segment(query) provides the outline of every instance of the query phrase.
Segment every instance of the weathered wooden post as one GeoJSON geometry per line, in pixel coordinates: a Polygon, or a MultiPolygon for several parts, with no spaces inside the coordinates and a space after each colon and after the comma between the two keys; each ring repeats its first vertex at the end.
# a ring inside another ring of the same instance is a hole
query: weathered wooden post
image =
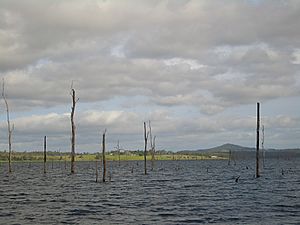
{"type": "Polygon", "coordinates": [[[106,166],[105,151],[105,142],[106,128],[103,134],[102,141],[102,156],[103,170],[103,174],[102,181],[105,182],[106,178],[106,166]]]}
{"type": "Polygon", "coordinates": [[[46,152],[47,144],[46,136],[44,136],[44,173],[46,173],[46,166],[47,156],[46,152]]]}
{"type": "Polygon", "coordinates": [[[256,138],[256,178],[260,177],[259,164],[259,138],[260,122],[260,104],[261,103],[257,102],[257,121],[256,138]]]}

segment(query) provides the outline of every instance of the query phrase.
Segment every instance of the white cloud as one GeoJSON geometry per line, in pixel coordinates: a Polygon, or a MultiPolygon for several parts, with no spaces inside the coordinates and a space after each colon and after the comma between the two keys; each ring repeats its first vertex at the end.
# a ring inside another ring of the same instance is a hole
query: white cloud
{"type": "MultiPolygon", "coordinates": [[[[77,126],[87,130],[83,124],[106,126],[121,134],[123,129],[138,136],[138,130],[130,130],[129,121],[147,120],[151,113],[164,110],[171,114],[182,114],[177,108],[193,109],[205,118],[223,115],[227,110],[238,106],[245,107],[258,101],[267,101],[288,98],[300,99],[299,73],[300,5],[298,1],[264,1],[253,4],[253,1],[234,1],[225,3],[221,1],[122,1],[45,1],[31,0],[27,1],[3,0],[0,4],[0,78],[5,77],[7,94],[12,112],[37,114],[42,109],[43,113],[32,118],[33,133],[38,131],[34,124],[37,120],[42,129],[52,129],[41,122],[39,116],[49,116],[53,109],[70,107],[70,81],[75,80],[75,88],[80,99],[79,104],[86,105],[84,109],[79,108],[82,117],[77,126]],[[111,105],[101,113],[89,106],[105,104],[111,105]],[[119,109],[113,109],[112,105],[119,96],[126,99],[118,105],[119,109]],[[120,128],[115,127],[115,121],[119,121],[120,128]]],[[[173,125],[161,121],[167,134],[175,135],[177,129],[192,130],[188,120],[182,119],[180,123],[174,123],[173,119],[164,114],[160,116],[173,125]]],[[[221,134],[223,130],[210,125],[205,128],[221,134]]],[[[20,123],[19,129],[25,126],[21,118],[16,118],[16,124],[20,123]]],[[[56,132],[62,132],[65,128],[58,126],[56,132]]],[[[52,118],[43,118],[52,123],[52,118]]],[[[0,110],[3,118],[5,110],[0,110]]],[[[192,140],[192,135],[185,140],[192,140]]],[[[182,117],[190,117],[188,113],[182,117]]],[[[55,117],[58,120],[59,113],[55,117]]]]}
{"type": "Polygon", "coordinates": [[[189,59],[175,58],[171,58],[173,59],[164,60],[164,63],[168,66],[174,66],[179,65],[183,66],[187,65],[188,66],[190,70],[197,70],[202,68],[206,66],[201,64],[200,64],[195,60],[189,59]]]}

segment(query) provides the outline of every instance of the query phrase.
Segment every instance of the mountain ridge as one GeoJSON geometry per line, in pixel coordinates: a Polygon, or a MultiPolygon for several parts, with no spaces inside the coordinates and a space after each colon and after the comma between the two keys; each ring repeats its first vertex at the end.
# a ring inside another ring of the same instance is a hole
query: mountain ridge
{"type": "MultiPolygon", "coordinates": [[[[204,149],[186,150],[178,151],[178,153],[196,153],[215,152],[226,152],[230,151],[237,152],[247,152],[251,151],[252,152],[256,150],[256,148],[252,147],[247,147],[239,145],[228,143],[222,145],[210,148],[204,149]]],[[[300,151],[300,148],[295,148],[281,149],[277,149],[272,148],[268,149],[265,149],[265,151],[300,151]]]]}

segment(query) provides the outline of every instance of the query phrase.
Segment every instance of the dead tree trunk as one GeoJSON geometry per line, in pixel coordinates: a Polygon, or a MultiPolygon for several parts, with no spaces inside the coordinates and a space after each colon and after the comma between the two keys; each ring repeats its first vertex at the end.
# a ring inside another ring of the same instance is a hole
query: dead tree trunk
{"type": "Polygon", "coordinates": [[[98,181],[98,163],[96,158],[95,166],[96,170],[95,169],[96,179],[96,184],[98,181]]]}
{"type": "Polygon", "coordinates": [[[60,149],[58,150],[59,152],[59,164],[61,171],[62,169],[62,164],[61,159],[62,161],[62,155],[60,149]]]}
{"type": "Polygon", "coordinates": [[[46,156],[47,143],[46,136],[44,136],[44,173],[46,173],[46,168],[47,154],[46,156]]]}
{"type": "Polygon", "coordinates": [[[76,96],[75,91],[72,87],[71,92],[72,100],[71,117],[71,173],[74,174],[75,172],[75,133],[76,135],[75,129],[76,129],[74,121],[75,108],[76,104],[79,99],[77,98],[76,100],[76,96]]]}
{"type": "Polygon", "coordinates": [[[103,174],[102,181],[105,182],[106,180],[106,165],[105,150],[105,141],[106,129],[103,134],[102,141],[102,158],[103,170],[103,174]]]}
{"type": "Polygon", "coordinates": [[[261,103],[257,102],[257,121],[256,138],[256,178],[260,177],[259,164],[259,138],[260,122],[260,104],[261,103]]]}
{"type": "Polygon", "coordinates": [[[10,174],[12,171],[11,161],[12,147],[12,133],[14,129],[14,124],[11,128],[10,119],[9,110],[9,106],[6,98],[5,91],[5,82],[3,78],[2,89],[2,96],[4,100],[6,107],[7,120],[8,138],[8,170],[10,174]]]}
{"type": "Polygon", "coordinates": [[[231,157],[232,153],[230,149],[229,152],[229,156],[228,161],[228,165],[230,165],[231,161],[231,159],[232,155],[231,157]]]}
{"type": "Polygon", "coordinates": [[[65,155],[64,160],[64,167],[66,171],[67,168],[67,155],[65,155]]]}
{"type": "Polygon", "coordinates": [[[117,147],[118,155],[119,165],[120,167],[120,148],[119,139],[118,142],[117,147]]]}
{"type": "Polygon", "coordinates": [[[147,134],[146,122],[144,122],[144,140],[145,144],[144,149],[144,173],[146,176],[147,172],[147,141],[149,133],[149,131],[147,134]]]}

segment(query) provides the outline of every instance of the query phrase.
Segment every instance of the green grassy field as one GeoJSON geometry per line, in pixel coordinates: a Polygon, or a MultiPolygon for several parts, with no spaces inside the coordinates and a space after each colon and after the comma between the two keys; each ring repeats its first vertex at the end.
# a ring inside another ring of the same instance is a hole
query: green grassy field
{"type": "MultiPolygon", "coordinates": [[[[173,153],[174,154],[158,154],[155,156],[155,160],[206,160],[223,159],[227,159],[226,155],[216,154],[204,154],[206,153],[195,155],[185,155],[173,153]]],[[[12,161],[43,161],[43,152],[12,152],[12,161]]],[[[48,152],[47,155],[47,161],[70,161],[70,153],[48,152]]],[[[85,153],[83,154],[76,154],[76,161],[90,161],[101,160],[101,154],[97,153],[92,154],[90,153],[85,153]]],[[[125,160],[144,160],[144,156],[140,153],[138,154],[120,154],[120,160],[124,161],[125,160]]],[[[119,154],[106,153],[106,159],[110,161],[119,161],[119,154]]],[[[0,161],[4,162],[7,161],[8,153],[2,151],[0,154],[0,161]]],[[[151,155],[147,155],[147,160],[151,160],[151,155]]]]}

